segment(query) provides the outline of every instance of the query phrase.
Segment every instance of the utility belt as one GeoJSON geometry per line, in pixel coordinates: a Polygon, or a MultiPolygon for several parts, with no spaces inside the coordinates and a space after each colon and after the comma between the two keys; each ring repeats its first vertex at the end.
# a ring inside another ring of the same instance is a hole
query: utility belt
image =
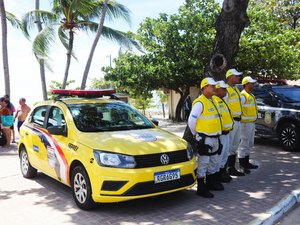
{"type": "Polygon", "coordinates": [[[222,131],[222,135],[226,135],[229,134],[230,130],[226,131],[222,131]]]}
{"type": "Polygon", "coordinates": [[[215,137],[208,136],[204,134],[200,133],[197,133],[198,137],[195,138],[193,143],[192,146],[197,152],[200,156],[209,156],[216,155],[216,154],[220,155],[222,151],[222,147],[223,147],[220,140],[219,136],[213,136],[215,137]],[[217,139],[219,146],[219,147],[216,151],[212,152],[213,148],[213,147],[205,143],[206,138],[209,138],[207,137],[215,138],[217,139]],[[200,140],[197,140],[198,139],[200,140]]]}
{"type": "Polygon", "coordinates": [[[233,119],[236,121],[241,121],[241,117],[234,117],[233,119]]]}

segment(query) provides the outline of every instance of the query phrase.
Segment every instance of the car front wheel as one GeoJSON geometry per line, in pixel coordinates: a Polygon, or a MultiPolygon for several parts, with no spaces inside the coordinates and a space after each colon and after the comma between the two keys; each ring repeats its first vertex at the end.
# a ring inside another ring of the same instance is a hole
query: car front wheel
{"type": "Polygon", "coordinates": [[[28,178],[32,178],[36,176],[37,172],[37,170],[31,166],[26,149],[23,146],[20,152],[20,166],[23,177],[28,178]]]}
{"type": "Polygon", "coordinates": [[[291,123],[287,123],[282,126],[281,127],[279,134],[279,138],[283,147],[285,150],[293,152],[294,151],[299,151],[300,145],[300,131],[298,127],[295,124],[291,123]]]}
{"type": "Polygon", "coordinates": [[[82,166],[76,166],[73,171],[71,179],[72,183],[73,195],[75,201],[78,207],[84,210],[88,210],[93,208],[95,204],[95,203],[92,198],[92,192],[89,178],[87,173],[82,166]]]}

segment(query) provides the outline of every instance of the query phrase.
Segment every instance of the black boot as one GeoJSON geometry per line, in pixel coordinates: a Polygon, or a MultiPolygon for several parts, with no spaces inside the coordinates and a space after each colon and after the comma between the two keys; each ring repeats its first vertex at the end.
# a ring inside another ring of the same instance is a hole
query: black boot
{"type": "Polygon", "coordinates": [[[235,155],[231,155],[228,157],[227,166],[227,171],[230,176],[245,176],[245,174],[236,170],[235,165],[236,157],[236,153],[235,155]]]}
{"type": "Polygon", "coordinates": [[[212,198],[215,196],[210,192],[209,191],[209,190],[204,182],[204,178],[198,178],[197,181],[197,190],[196,194],[199,196],[201,196],[207,198],[212,198]]]}
{"type": "Polygon", "coordinates": [[[247,168],[246,163],[246,159],[244,158],[239,158],[240,169],[241,171],[242,172],[246,174],[250,174],[251,171],[247,168]]]}
{"type": "Polygon", "coordinates": [[[258,169],[258,166],[250,163],[249,160],[249,155],[245,157],[246,168],[247,167],[249,169],[258,169]]]}
{"type": "Polygon", "coordinates": [[[221,168],[219,172],[220,176],[220,182],[225,183],[229,183],[232,179],[228,173],[227,172],[225,168],[221,168]]]}
{"type": "Polygon", "coordinates": [[[206,184],[209,190],[217,191],[221,191],[224,190],[224,186],[222,184],[219,180],[216,173],[213,173],[215,174],[206,175],[206,184]]]}

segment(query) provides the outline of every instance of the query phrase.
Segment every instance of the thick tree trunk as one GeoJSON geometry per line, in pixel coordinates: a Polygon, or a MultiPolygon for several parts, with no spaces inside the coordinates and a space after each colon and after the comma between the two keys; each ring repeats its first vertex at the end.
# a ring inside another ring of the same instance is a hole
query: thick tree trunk
{"type": "Polygon", "coordinates": [[[165,105],[166,104],[162,103],[162,108],[163,118],[165,118],[165,105]]]}
{"type": "Polygon", "coordinates": [[[218,18],[216,24],[216,34],[213,52],[211,59],[206,68],[206,75],[214,77],[217,80],[224,80],[225,78],[226,71],[232,67],[237,67],[233,63],[235,57],[238,51],[239,41],[241,34],[245,27],[249,25],[250,21],[247,15],[248,0],[224,0],[222,9],[221,13],[218,18]]]}
{"type": "Polygon", "coordinates": [[[189,87],[187,88],[181,92],[177,91],[180,95],[180,98],[178,103],[176,107],[175,116],[175,120],[176,122],[180,122],[183,121],[183,118],[181,117],[182,113],[183,105],[185,100],[190,93],[189,89],[191,88],[189,87]]]}
{"type": "MultiPolygon", "coordinates": [[[[40,59],[40,60],[36,57],[39,61],[40,71],[40,75],[42,88],[43,100],[47,100],[48,98],[47,93],[47,89],[45,73],[45,63],[43,59],[40,59]]],[[[39,15],[37,13],[36,16],[36,23],[38,31],[39,32],[43,31],[42,30],[42,26],[39,15]]],[[[40,0],[36,0],[35,3],[35,9],[38,10],[40,9],[40,0]]]]}
{"type": "Polygon", "coordinates": [[[10,96],[10,81],[9,68],[8,57],[7,38],[7,30],[6,15],[4,1],[2,0],[0,0],[0,11],[2,30],[2,54],[3,62],[4,78],[5,90],[5,94],[6,94],[10,96]]]}

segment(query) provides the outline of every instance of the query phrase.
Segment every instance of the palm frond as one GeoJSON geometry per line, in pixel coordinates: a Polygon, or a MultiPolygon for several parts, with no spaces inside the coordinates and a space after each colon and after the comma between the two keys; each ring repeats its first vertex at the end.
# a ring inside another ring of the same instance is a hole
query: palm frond
{"type": "Polygon", "coordinates": [[[131,15],[130,17],[131,12],[126,6],[119,3],[115,1],[109,1],[107,7],[107,13],[109,16],[109,18],[114,19],[121,18],[125,21],[130,25],[131,25],[131,15]]]}
{"type": "Polygon", "coordinates": [[[39,21],[42,23],[46,26],[52,25],[58,21],[58,16],[55,14],[51,12],[43,10],[34,10],[27,12],[22,18],[22,29],[25,36],[27,37],[31,36],[29,34],[29,30],[30,30],[37,24],[35,23],[39,21]]]}
{"type": "Polygon", "coordinates": [[[37,58],[46,60],[49,59],[50,59],[49,52],[50,48],[50,44],[54,42],[55,38],[55,32],[53,27],[51,26],[46,26],[42,31],[38,33],[33,42],[33,51],[37,58]]]}
{"type": "MultiPolygon", "coordinates": [[[[127,33],[108,27],[104,26],[103,28],[103,32],[102,33],[103,37],[116,42],[122,46],[127,48],[131,50],[133,46],[139,50],[139,51],[143,52],[143,50],[142,48],[134,38],[132,33],[127,33]]],[[[81,21],[79,24],[80,29],[82,29],[84,31],[97,32],[97,31],[99,24],[94,22],[86,21],[81,21]]]]}
{"type": "MultiPolygon", "coordinates": [[[[130,26],[131,24],[131,16],[130,18],[131,11],[125,6],[116,2],[117,1],[111,0],[108,2],[107,9],[108,20],[118,19],[122,19],[128,23],[130,26]]],[[[101,16],[102,9],[104,0],[95,0],[96,4],[94,7],[89,13],[88,17],[81,17],[85,20],[92,20],[99,19],[101,16]]]]}
{"type": "Polygon", "coordinates": [[[51,59],[45,60],[46,59],[42,59],[37,57],[37,55],[35,55],[36,59],[40,65],[42,65],[46,68],[51,72],[53,73],[54,72],[48,61],[49,60],[51,59]]]}
{"type": "Polygon", "coordinates": [[[23,27],[22,26],[20,19],[19,21],[19,18],[18,20],[16,16],[11,13],[6,11],[6,17],[9,22],[10,22],[12,26],[18,28],[18,29],[23,27]]]}
{"type": "MultiPolygon", "coordinates": [[[[69,40],[68,36],[62,26],[60,26],[58,30],[58,36],[61,42],[67,51],[68,50],[69,50],[68,40],[69,40]]],[[[77,58],[74,52],[74,49],[71,54],[73,58],[77,60],[77,58]]]]}
{"type": "Polygon", "coordinates": [[[141,47],[138,43],[132,36],[133,35],[120,31],[104,26],[103,28],[103,32],[102,33],[104,37],[109,39],[115,41],[122,46],[124,46],[129,49],[131,50],[133,46],[139,50],[139,51],[143,52],[142,48],[141,47]]]}
{"type": "Polygon", "coordinates": [[[89,21],[82,21],[78,22],[78,25],[81,30],[86,31],[97,32],[97,31],[99,24],[95,22],[89,21]]]}

